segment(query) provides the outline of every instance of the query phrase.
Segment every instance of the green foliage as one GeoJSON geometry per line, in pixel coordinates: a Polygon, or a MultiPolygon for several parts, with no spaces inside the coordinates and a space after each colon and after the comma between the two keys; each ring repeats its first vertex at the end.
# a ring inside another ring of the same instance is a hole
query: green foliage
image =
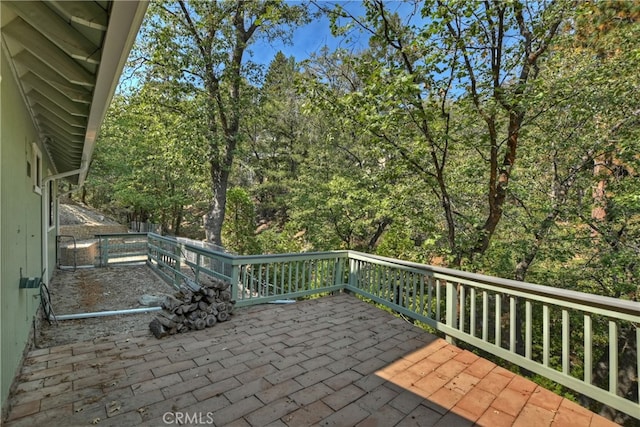
{"type": "Polygon", "coordinates": [[[240,254],[257,254],[261,252],[260,247],[255,235],[256,226],[255,219],[255,210],[254,205],[248,194],[244,189],[238,188],[232,188],[227,191],[227,205],[225,221],[223,229],[223,242],[226,248],[240,254]]]}
{"type": "Polygon", "coordinates": [[[181,213],[196,218],[216,207],[234,207],[233,225],[224,229],[225,238],[238,252],[278,252],[348,248],[424,262],[434,262],[505,277],[629,298],[636,297],[640,197],[636,193],[638,175],[639,65],[637,11],[630,4],[586,3],[577,8],[569,2],[461,2],[423,2],[420,19],[395,15],[385,2],[366,2],[362,17],[351,16],[340,4],[328,11],[334,33],[348,38],[360,31],[370,36],[368,48],[358,52],[324,49],[302,63],[279,52],[265,71],[245,57],[256,37],[286,37],[291,34],[284,24],[296,25],[308,18],[304,5],[275,2],[154,2],[139,57],[148,60],[142,70],[143,90],[115,99],[98,147],[89,192],[91,201],[146,213],[172,230],[181,213]],[[245,44],[240,43],[230,16],[239,11],[254,28],[244,25],[245,44]],[[244,192],[227,197],[225,182],[244,192]],[[596,221],[592,216],[593,207],[600,207],[606,216],[596,221]],[[242,50],[239,62],[234,62],[234,46],[242,50]],[[593,189],[599,186],[605,190],[595,201],[593,189]],[[594,163],[603,163],[600,173],[594,173],[594,163]]]}
{"type": "Polygon", "coordinates": [[[201,139],[194,133],[185,118],[189,116],[190,106],[186,103],[175,103],[172,110],[163,108],[164,100],[161,95],[161,87],[149,83],[138,93],[127,98],[118,96],[112,104],[97,146],[96,153],[87,185],[89,202],[98,207],[107,205],[119,214],[125,214],[131,219],[160,223],[165,231],[179,234],[186,206],[196,206],[202,198],[206,197],[205,172],[199,165],[201,139]]]}

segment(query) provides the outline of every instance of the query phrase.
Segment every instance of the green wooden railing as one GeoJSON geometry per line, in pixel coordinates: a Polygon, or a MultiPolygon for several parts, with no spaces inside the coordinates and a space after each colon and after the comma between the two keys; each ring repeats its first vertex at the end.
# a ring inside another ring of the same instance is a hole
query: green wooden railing
{"type": "Polygon", "coordinates": [[[203,275],[224,279],[232,284],[237,306],[249,305],[283,299],[295,298],[338,291],[345,288],[347,279],[348,257],[347,252],[333,252],[251,256],[241,256],[212,251],[194,244],[186,243],[186,239],[171,238],[150,233],[148,238],[149,244],[149,263],[163,278],[177,287],[185,280],[199,281],[203,275]]]}
{"type": "Polygon", "coordinates": [[[371,299],[446,334],[450,340],[455,339],[469,344],[572,389],[590,398],[640,419],[638,368],[640,361],[636,346],[640,339],[640,303],[555,288],[357,253],[349,251],[349,283],[347,289],[371,299]],[[625,396],[618,396],[618,374],[621,361],[634,371],[635,383],[625,396]],[[608,362],[608,378],[595,378],[593,373],[599,359],[608,362]],[[623,346],[620,339],[623,333],[627,339],[623,346]],[[561,340],[551,340],[551,336],[559,336],[561,340]]]}
{"type": "Polygon", "coordinates": [[[103,267],[116,264],[127,264],[139,262],[144,262],[147,257],[147,233],[109,233],[105,234],[96,234],[95,236],[99,241],[99,266],[103,267]]]}
{"type": "Polygon", "coordinates": [[[451,341],[455,340],[469,344],[532,372],[539,374],[597,401],[640,419],[638,371],[640,365],[637,344],[640,340],[640,303],[425,265],[349,251],[250,256],[239,256],[209,250],[182,239],[169,238],[150,233],[148,237],[148,264],[175,287],[186,280],[199,281],[205,276],[222,278],[230,282],[238,306],[248,305],[346,290],[374,301],[443,333],[451,341]],[[634,371],[635,383],[625,396],[618,395],[619,367],[623,366],[634,371]],[[603,361],[608,363],[608,376],[594,375],[596,365],[603,361]]]}

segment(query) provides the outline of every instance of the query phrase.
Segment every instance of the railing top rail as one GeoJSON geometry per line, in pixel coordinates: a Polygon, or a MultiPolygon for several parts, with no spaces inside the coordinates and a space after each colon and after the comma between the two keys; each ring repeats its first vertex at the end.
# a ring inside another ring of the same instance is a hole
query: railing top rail
{"type": "Polygon", "coordinates": [[[147,236],[148,233],[144,232],[129,232],[127,233],[104,233],[94,234],[95,237],[111,237],[142,236],[147,236]]]}
{"type": "Polygon", "coordinates": [[[442,267],[406,261],[349,250],[320,252],[313,252],[282,254],[250,255],[236,255],[215,251],[181,242],[172,237],[159,235],[154,233],[147,233],[150,237],[174,243],[179,243],[196,252],[212,255],[227,260],[230,264],[237,265],[253,262],[279,262],[302,257],[306,259],[313,258],[325,259],[335,257],[357,259],[365,261],[376,261],[383,262],[389,265],[402,266],[422,271],[428,274],[447,276],[455,280],[456,278],[468,280],[480,284],[498,286],[507,290],[512,290],[555,299],[559,301],[576,303],[613,311],[617,311],[640,317],[640,302],[620,299],[564,289],[490,276],[442,267]]]}
{"type": "Polygon", "coordinates": [[[183,241],[174,237],[168,236],[163,236],[153,233],[147,233],[152,237],[158,239],[181,244],[195,252],[214,255],[220,258],[228,259],[230,263],[235,265],[248,263],[252,261],[263,260],[266,262],[279,262],[289,260],[293,258],[310,258],[325,259],[329,258],[342,257],[346,258],[348,255],[348,251],[305,252],[297,253],[272,254],[250,255],[236,255],[197,246],[183,241]]]}
{"type": "Polygon", "coordinates": [[[387,263],[404,266],[430,273],[464,279],[482,284],[495,285],[508,289],[527,292],[531,294],[553,298],[562,301],[573,302],[615,311],[619,311],[636,316],[640,316],[640,302],[620,299],[570,290],[535,284],[474,273],[464,271],[395,259],[348,250],[350,258],[365,260],[375,260],[387,263]]]}

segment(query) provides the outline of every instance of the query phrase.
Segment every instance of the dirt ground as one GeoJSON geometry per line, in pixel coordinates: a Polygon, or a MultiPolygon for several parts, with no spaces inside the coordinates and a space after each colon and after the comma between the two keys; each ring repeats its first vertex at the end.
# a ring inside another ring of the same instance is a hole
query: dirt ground
{"type": "Polygon", "coordinates": [[[59,206],[59,213],[60,225],[115,225],[119,223],[102,213],[79,203],[61,203],[59,206]]]}
{"type": "MultiPolygon", "coordinates": [[[[73,271],[58,270],[49,286],[49,290],[54,314],[60,315],[117,310],[146,307],[138,302],[142,295],[155,295],[172,294],[176,291],[145,265],[136,265],[86,269],[80,269],[73,271]]],[[[50,324],[44,319],[36,335],[35,346],[39,348],[90,340],[109,335],[146,330],[149,334],[148,325],[155,315],[151,313],[132,314],[69,320],[62,320],[50,324]]]]}

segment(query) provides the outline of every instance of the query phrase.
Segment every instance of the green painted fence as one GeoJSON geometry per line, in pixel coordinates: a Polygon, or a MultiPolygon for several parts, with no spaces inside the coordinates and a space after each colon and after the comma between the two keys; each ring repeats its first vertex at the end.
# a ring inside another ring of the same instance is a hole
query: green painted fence
{"type": "Polygon", "coordinates": [[[555,288],[357,253],[349,252],[349,283],[347,289],[371,299],[446,334],[449,339],[462,341],[570,388],[590,398],[640,419],[638,372],[640,361],[636,346],[640,339],[640,303],[555,288]],[[636,380],[627,396],[618,396],[618,369],[622,360],[628,368],[633,369],[636,380]],[[608,377],[597,385],[593,373],[597,362],[594,355],[602,353],[602,360],[611,360],[608,377]],[[624,332],[627,338],[624,346],[620,345],[619,335],[624,332]],[[550,339],[559,335],[562,340],[550,339]]]}
{"type": "Polygon", "coordinates": [[[148,237],[148,264],[167,280],[178,287],[185,279],[197,281],[206,276],[217,277],[229,281],[238,306],[327,293],[344,290],[358,294],[423,323],[445,334],[448,340],[464,342],[530,371],[539,374],[597,401],[640,419],[638,372],[640,361],[636,346],[640,339],[640,303],[425,265],[349,251],[250,256],[239,256],[211,250],[183,239],[164,237],[150,233],[148,237]],[[618,395],[619,369],[622,365],[634,371],[635,378],[634,388],[624,396],[618,395]],[[596,378],[593,373],[600,360],[609,362],[608,378],[596,378]],[[621,338],[626,338],[624,346],[620,345],[621,338]]]}
{"type": "Polygon", "coordinates": [[[144,262],[147,258],[147,233],[108,233],[106,234],[96,234],[95,236],[99,241],[99,266],[104,267],[109,265],[126,264],[144,262]]]}

